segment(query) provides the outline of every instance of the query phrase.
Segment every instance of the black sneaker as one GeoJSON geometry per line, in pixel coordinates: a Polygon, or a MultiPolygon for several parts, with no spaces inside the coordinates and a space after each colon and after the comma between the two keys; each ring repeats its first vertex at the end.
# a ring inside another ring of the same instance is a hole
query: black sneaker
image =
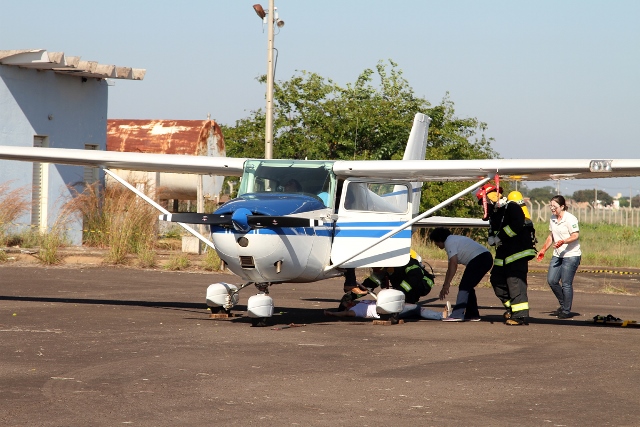
{"type": "Polygon", "coordinates": [[[562,312],[562,308],[560,307],[554,311],[549,314],[552,316],[557,316],[561,314],[562,312]]]}
{"type": "Polygon", "coordinates": [[[560,312],[557,316],[558,319],[568,319],[572,317],[573,316],[569,313],[560,312]]]}

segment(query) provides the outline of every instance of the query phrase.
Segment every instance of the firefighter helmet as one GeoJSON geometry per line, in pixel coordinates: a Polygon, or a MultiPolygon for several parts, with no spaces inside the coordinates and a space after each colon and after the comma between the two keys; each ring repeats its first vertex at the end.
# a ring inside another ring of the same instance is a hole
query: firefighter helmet
{"type": "Polygon", "coordinates": [[[524,199],[521,193],[517,191],[511,191],[507,197],[508,202],[509,201],[514,202],[521,206],[522,209],[526,219],[531,219],[528,209],[524,201],[524,199]]]}
{"type": "Polygon", "coordinates": [[[484,185],[477,191],[476,196],[481,204],[485,196],[491,201],[495,203],[499,200],[500,196],[499,194],[503,192],[502,187],[497,187],[494,185],[488,183],[484,185]]]}

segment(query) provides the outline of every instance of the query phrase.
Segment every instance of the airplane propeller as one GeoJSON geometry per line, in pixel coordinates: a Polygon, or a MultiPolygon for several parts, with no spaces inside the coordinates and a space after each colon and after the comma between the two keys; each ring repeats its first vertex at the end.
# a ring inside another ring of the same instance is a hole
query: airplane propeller
{"type": "Polygon", "coordinates": [[[190,224],[205,224],[233,228],[239,231],[248,231],[253,228],[299,227],[312,227],[320,225],[321,221],[308,218],[288,216],[254,215],[248,210],[238,213],[240,209],[231,214],[176,213],[171,214],[159,215],[159,219],[163,221],[174,222],[180,222],[190,224]]]}

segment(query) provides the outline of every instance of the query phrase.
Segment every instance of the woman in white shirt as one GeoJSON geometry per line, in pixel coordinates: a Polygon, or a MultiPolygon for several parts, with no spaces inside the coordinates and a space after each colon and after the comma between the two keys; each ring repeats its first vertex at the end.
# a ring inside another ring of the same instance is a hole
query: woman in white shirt
{"type": "Polygon", "coordinates": [[[579,227],[577,218],[567,211],[566,201],[563,196],[558,195],[551,198],[550,205],[552,215],[549,228],[550,232],[542,248],[538,253],[537,260],[541,262],[547,249],[554,247],[553,255],[548,270],[547,281],[559,302],[560,306],[554,313],[560,319],[566,319],[572,316],[571,312],[573,295],[573,280],[581,260],[581,252],[579,240],[579,227]]]}

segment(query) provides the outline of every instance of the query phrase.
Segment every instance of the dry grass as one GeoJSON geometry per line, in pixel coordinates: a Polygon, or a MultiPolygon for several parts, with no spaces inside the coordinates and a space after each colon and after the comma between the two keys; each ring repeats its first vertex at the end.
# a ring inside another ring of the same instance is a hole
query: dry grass
{"type": "Polygon", "coordinates": [[[605,283],[601,289],[599,291],[600,293],[611,294],[616,294],[631,295],[631,293],[623,286],[618,287],[614,286],[609,283],[605,283]]]}
{"type": "Polygon", "coordinates": [[[216,251],[208,247],[207,246],[203,261],[202,266],[204,270],[209,271],[219,271],[221,266],[221,260],[216,251]]]}
{"type": "Polygon", "coordinates": [[[152,245],[147,244],[143,242],[139,242],[137,250],[137,263],[139,267],[144,268],[153,268],[157,266],[157,258],[158,256],[156,251],[152,245]]]}
{"type": "Polygon", "coordinates": [[[41,234],[39,245],[40,249],[36,257],[42,265],[54,265],[58,264],[63,260],[60,256],[59,248],[63,246],[65,241],[64,234],[58,229],[54,227],[51,231],[41,234]]]}
{"type": "Polygon", "coordinates": [[[156,242],[156,248],[159,250],[166,250],[168,251],[181,250],[182,246],[182,242],[181,238],[174,238],[160,237],[156,242]]]}
{"type": "MultiPolygon", "coordinates": [[[[111,186],[104,190],[97,185],[86,186],[84,191],[76,196],[64,206],[67,213],[81,216],[84,220],[85,228],[83,235],[83,241],[87,246],[107,247],[109,251],[105,262],[112,264],[126,264],[129,254],[138,254],[144,248],[155,248],[156,238],[157,215],[156,210],[127,189],[111,186]]],[[[145,252],[143,256],[145,264],[151,262],[152,254],[145,252]]]]}
{"type": "Polygon", "coordinates": [[[28,198],[29,190],[23,187],[14,189],[11,189],[12,180],[0,185],[0,246],[5,246],[9,239],[9,231],[14,221],[22,215],[28,212],[30,206],[28,198]]]}
{"type": "Polygon", "coordinates": [[[191,266],[191,262],[186,254],[180,254],[171,256],[167,263],[163,267],[164,269],[172,271],[179,271],[187,269],[191,266]]]}

